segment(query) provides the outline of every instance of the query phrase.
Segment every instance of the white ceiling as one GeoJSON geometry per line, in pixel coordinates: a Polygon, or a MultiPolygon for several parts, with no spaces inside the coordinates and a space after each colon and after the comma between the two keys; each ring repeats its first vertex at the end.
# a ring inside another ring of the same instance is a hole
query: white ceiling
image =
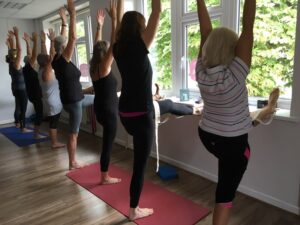
{"type": "Polygon", "coordinates": [[[65,4],[66,4],[66,0],[0,0],[0,18],[6,18],[27,19],[34,19],[42,17],[58,9],[65,4]],[[21,7],[23,8],[19,9],[17,9],[21,7]]]}

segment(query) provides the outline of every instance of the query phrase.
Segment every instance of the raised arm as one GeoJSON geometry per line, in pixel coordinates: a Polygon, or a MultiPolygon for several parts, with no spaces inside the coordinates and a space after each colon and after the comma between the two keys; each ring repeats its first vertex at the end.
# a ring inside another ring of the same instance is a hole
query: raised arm
{"type": "Polygon", "coordinates": [[[245,0],[243,15],[243,19],[242,26],[243,24],[242,32],[238,41],[235,52],[236,56],[242,59],[246,64],[249,68],[251,65],[252,52],[253,44],[253,38],[254,40],[253,34],[253,30],[255,17],[256,9],[256,0],[245,0]]]}
{"type": "Polygon", "coordinates": [[[150,15],[148,23],[144,32],[142,35],[142,38],[147,48],[149,48],[153,41],[155,37],[157,28],[158,27],[161,10],[161,0],[152,0],[152,11],[150,15]]]}
{"type": "Polygon", "coordinates": [[[212,30],[212,25],[208,11],[206,6],[204,0],[197,0],[197,6],[198,16],[200,28],[200,32],[201,36],[199,52],[198,57],[199,59],[202,55],[202,49],[204,44],[207,39],[207,38],[212,30]]]}
{"type": "Polygon", "coordinates": [[[25,31],[24,33],[23,40],[24,40],[26,44],[27,54],[28,57],[31,58],[32,52],[32,50],[30,46],[30,37],[25,31]]]}
{"type": "Polygon", "coordinates": [[[62,55],[68,63],[69,61],[70,63],[73,54],[76,42],[76,13],[74,4],[73,0],[67,0],[67,9],[69,13],[70,17],[70,21],[69,32],[68,42],[66,47],[63,52],[62,55]]]}
{"type": "Polygon", "coordinates": [[[105,55],[101,62],[100,66],[99,67],[99,72],[98,76],[103,76],[108,75],[111,70],[111,66],[113,62],[113,46],[115,42],[116,36],[117,17],[117,6],[116,1],[112,0],[110,2],[110,6],[109,15],[111,19],[111,38],[110,42],[111,42],[106,54],[105,55]]]}
{"type": "Polygon", "coordinates": [[[41,54],[47,54],[46,41],[46,35],[44,31],[41,31],[40,35],[41,47],[41,54]]]}
{"type": "Polygon", "coordinates": [[[52,62],[52,60],[55,54],[54,42],[55,36],[54,30],[51,28],[47,31],[49,31],[48,35],[47,35],[50,41],[50,49],[49,53],[51,62],[52,62]]]}
{"type": "Polygon", "coordinates": [[[61,25],[61,36],[62,36],[66,37],[67,33],[67,18],[65,12],[65,8],[63,7],[61,7],[59,11],[59,13],[61,20],[62,24],[61,25]]]}
{"type": "Polygon", "coordinates": [[[124,12],[124,0],[118,0],[117,9],[117,20],[116,33],[118,32],[122,19],[124,12]]]}
{"type": "Polygon", "coordinates": [[[101,41],[102,39],[102,34],[103,26],[105,19],[105,14],[103,10],[101,9],[100,8],[97,12],[97,28],[95,37],[94,42],[95,45],[97,41],[101,41]]]}
{"type": "Polygon", "coordinates": [[[38,34],[35,32],[32,33],[31,41],[33,42],[33,46],[32,53],[31,57],[29,61],[30,65],[34,68],[34,64],[36,63],[37,57],[37,48],[38,34]]]}
{"type": "Polygon", "coordinates": [[[15,64],[15,69],[19,70],[21,67],[21,58],[22,50],[20,42],[19,31],[17,27],[13,27],[13,33],[15,37],[16,41],[16,48],[17,54],[15,64]]]}
{"type": "Polygon", "coordinates": [[[10,49],[15,49],[16,48],[14,40],[14,33],[11,31],[9,31],[7,37],[7,39],[9,43],[10,49]]]}

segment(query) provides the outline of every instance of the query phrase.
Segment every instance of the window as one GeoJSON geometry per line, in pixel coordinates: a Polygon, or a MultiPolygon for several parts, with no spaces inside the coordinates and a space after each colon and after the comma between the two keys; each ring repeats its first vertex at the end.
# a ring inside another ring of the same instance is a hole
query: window
{"type": "MultiPolygon", "coordinates": [[[[252,63],[250,76],[248,77],[247,84],[249,95],[254,96],[267,96],[274,86],[279,86],[281,90],[281,98],[291,99],[294,58],[295,41],[297,13],[297,0],[283,1],[259,0],[257,2],[257,7],[254,31],[254,35],[255,39],[254,43],[252,63]]],[[[242,18],[242,10],[243,3],[241,6],[240,22],[242,18]]]]}
{"type": "MultiPolygon", "coordinates": [[[[279,86],[282,92],[281,99],[286,104],[279,107],[289,108],[291,101],[295,46],[295,37],[297,18],[297,0],[284,1],[276,0],[257,0],[257,8],[255,24],[255,41],[253,51],[253,57],[251,71],[247,81],[247,86],[250,96],[259,97],[267,97],[273,87],[279,86]]],[[[158,82],[164,90],[168,90],[168,94],[174,95],[178,96],[180,88],[186,88],[190,90],[191,96],[200,94],[195,79],[195,65],[198,53],[200,41],[199,24],[198,22],[196,0],[186,0],[180,1],[162,0],[162,11],[159,28],[157,33],[155,42],[150,49],[150,59],[151,57],[154,73],[154,81],[158,82]]],[[[224,0],[206,0],[205,2],[209,9],[209,13],[213,23],[213,27],[225,26],[239,32],[241,24],[243,10],[244,0],[236,0],[230,1],[230,5],[224,0]]],[[[141,0],[144,4],[144,15],[148,19],[151,1],[141,0]]]]}
{"type": "MultiPolygon", "coordinates": [[[[163,12],[162,10],[160,21],[160,25],[159,25],[155,40],[151,47],[149,57],[152,64],[153,70],[154,71],[153,76],[153,83],[158,83],[162,89],[168,90],[172,88],[172,57],[171,52],[172,54],[171,31],[171,0],[162,0],[163,12]]],[[[151,11],[151,1],[144,0],[144,6],[145,4],[144,13],[147,20],[150,14],[147,12],[151,11]]]]}

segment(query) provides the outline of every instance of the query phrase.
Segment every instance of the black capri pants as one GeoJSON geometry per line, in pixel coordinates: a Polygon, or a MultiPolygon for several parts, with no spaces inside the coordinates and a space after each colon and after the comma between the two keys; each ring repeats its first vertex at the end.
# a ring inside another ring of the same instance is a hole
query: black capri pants
{"type": "Polygon", "coordinates": [[[149,157],[152,146],[154,135],[154,130],[155,126],[154,121],[154,112],[152,111],[143,115],[134,117],[120,117],[123,125],[128,133],[133,136],[134,156],[133,174],[132,175],[130,187],[130,207],[135,209],[138,205],[140,196],[143,186],[144,180],[144,173],[146,168],[147,162],[148,157],[149,157]]]}
{"type": "Polygon", "coordinates": [[[198,130],[201,141],[208,151],[218,158],[218,182],[216,192],[216,203],[231,203],[235,196],[236,191],[239,185],[247,166],[250,155],[250,148],[248,142],[248,134],[243,135],[234,137],[227,137],[216,135],[202,130],[199,126],[198,130]]]}
{"type": "Polygon", "coordinates": [[[34,122],[34,125],[39,126],[41,125],[43,118],[43,104],[42,99],[38,98],[40,99],[37,99],[31,100],[32,105],[33,104],[36,115],[34,122]]]}
{"type": "Polygon", "coordinates": [[[57,127],[61,113],[59,113],[57,114],[52,116],[48,116],[49,126],[50,129],[57,129],[57,127]]]}

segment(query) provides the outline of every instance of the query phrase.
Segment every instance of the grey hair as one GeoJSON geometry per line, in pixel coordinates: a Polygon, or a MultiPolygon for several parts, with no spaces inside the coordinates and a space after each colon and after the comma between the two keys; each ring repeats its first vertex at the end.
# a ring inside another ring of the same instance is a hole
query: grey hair
{"type": "Polygon", "coordinates": [[[227,28],[223,27],[219,28],[217,28],[213,30],[212,31],[209,35],[202,48],[203,62],[205,68],[209,68],[214,67],[220,65],[224,65],[226,66],[230,64],[235,56],[235,50],[237,43],[238,39],[238,35],[233,31],[227,28]]]}
{"type": "Polygon", "coordinates": [[[67,42],[67,38],[65,37],[60,35],[60,36],[55,37],[54,42],[54,46],[56,53],[61,53],[67,42]]]}
{"type": "Polygon", "coordinates": [[[40,67],[45,67],[49,60],[49,56],[46,54],[39,54],[37,57],[37,61],[40,67]]]}

